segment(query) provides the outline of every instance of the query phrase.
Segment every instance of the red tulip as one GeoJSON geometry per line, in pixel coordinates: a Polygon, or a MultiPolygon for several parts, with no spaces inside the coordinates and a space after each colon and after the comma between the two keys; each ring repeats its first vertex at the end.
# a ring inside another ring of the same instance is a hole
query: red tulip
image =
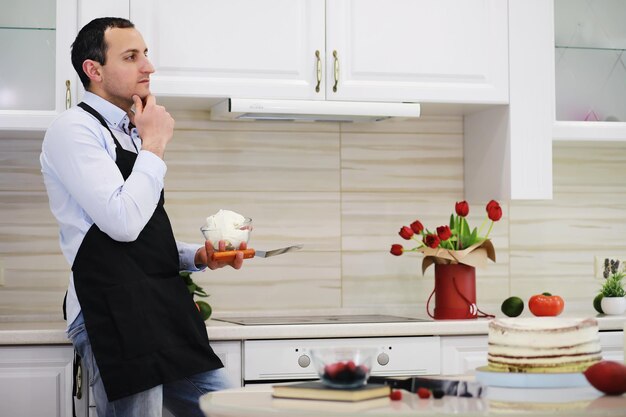
{"type": "Polygon", "coordinates": [[[449,226],[445,225],[443,226],[437,227],[437,235],[441,241],[445,241],[449,239],[451,237],[452,233],[449,226]]]}
{"type": "Polygon", "coordinates": [[[421,234],[424,229],[424,227],[420,221],[419,220],[415,220],[414,222],[410,224],[410,227],[415,234],[421,234]]]}
{"type": "Polygon", "coordinates": [[[455,205],[455,210],[458,216],[465,217],[468,215],[469,211],[469,204],[465,201],[460,201],[462,202],[457,202],[455,205]]]}
{"type": "Polygon", "coordinates": [[[403,249],[402,245],[396,244],[394,244],[391,246],[390,253],[396,256],[399,256],[403,254],[403,249]]]}
{"type": "Polygon", "coordinates": [[[499,203],[497,201],[493,200],[492,200],[487,204],[486,209],[487,213],[488,212],[492,209],[496,207],[500,207],[499,203]]]}
{"type": "Polygon", "coordinates": [[[502,211],[501,207],[499,205],[495,206],[494,206],[487,210],[488,215],[489,219],[495,222],[500,220],[502,216],[502,211]]]}
{"type": "Polygon", "coordinates": [[[424,242],[427,246],[431,248],[435,248],[439,246],[440,242],[440,241],[439,237],[435,234],[429,234],[424,237],[424,242]]]}
{"type": "Polygon", "coordinates": [[[408,240],[414,235],[414,233],[412,229],[406,226],[404,226],[400,229],[399,234],[403,239],[408,240]]]}

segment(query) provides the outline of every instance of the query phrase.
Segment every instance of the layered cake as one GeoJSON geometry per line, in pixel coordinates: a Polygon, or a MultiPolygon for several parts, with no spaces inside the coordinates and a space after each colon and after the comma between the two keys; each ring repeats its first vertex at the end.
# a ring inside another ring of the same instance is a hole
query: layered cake
{"type": "Polygon", "coordinates": [[[581,372],[591,365],[601,360],[601,349],[600,345],[597,320],[593,318],[583,319],[548,317],[535,317],[531,318],[516,318],[494,319],[489,323],[488,344],[488,364],[490,370],[509,372],[542,373],[581,372]]]}

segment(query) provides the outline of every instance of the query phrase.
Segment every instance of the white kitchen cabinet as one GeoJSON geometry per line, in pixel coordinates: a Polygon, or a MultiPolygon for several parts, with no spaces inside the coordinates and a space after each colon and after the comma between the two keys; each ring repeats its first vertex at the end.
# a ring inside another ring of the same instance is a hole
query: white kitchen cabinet
{"type": "Polygon", "coordinates": [[[464,121],[464,174],[465,198],[469,200],[486,201],[493,199],[552,199],[552,130],[554,122],[554,33],[552,29],[554,16],[552,2],[543,0],[508,0],[509,26],[509,105],[496,107],[466,115],[464,121]]]}
{"type": "Polygon", "coordinates": [[[169,1],[131,0],[130,16],[145,37],[156,72],[152,77],[151,89],[157,95],[191,97],[238,97],[284,99],[381,101],[415,101],[439,103],[508,103],[507,50],[507,2],[502,0],[237,0],[226,2],[198,0],[169,1]]]}
{"type": "Polygon", "coordinates": [[[72,372],[73,350],[72,346],[21,346],[19,347],[0,347],[0,408],[3,416],[20,417],[72,417],[72,372]]]}
{"type": "Polygon", "coordinates": [[[458,375],[473,374],[478,367],[487,365],[487,350],[488,346],[487,341],[487,336],[480,335],[478,336],[441,336],[441,375],[458,375]]]}
{"type": "Polygon", "coordinates": [[[623,363],[625,358],[624,355],[624,333],[619,331],[606,331],[604,332],[600,332],[600,341],[602,349],[602,355],[604,360],[609,360],[618,362],[623,363]]]}
{"type": "Polygon", "coordinates": [[[218,357],[219,357],[223,364],[230,381],[234,387],[242,387],[242,341],[211,341],[211,346],[218,357]]]}
{"type": "Polygon", "coordinates": [[[157,71],[151,77],[151,91],[157,95],[220,97],[288,98],[321,99],[324,95],[323,85],[316,93],[316,51],[320,51],[320,63],[324,63],[324,0],[237,0],[227,1],[185,0],[174,2],[163,0],[131,0],[130,17],[142,33],[149,49],[149,57],[157,71]]]}
{"type": "Polygon", "coordinates": [[[77,28],[77,0],[32,0],[16,2],[3,0],[0,17],[0,49],[4,53],[0,65],[0,130],[9,131],[44,131],[56,115],[71,105],[76,93],[77,78],[70,61],[70,46],[74,39],[77,28]]]}
{"type": "Polygon", "coordinates": [[[78,0],[78,23],[79,21],[78,29],[82,28],[85,24],[96,18],[103,17],[119,17],[128,19],[129,17],[130,0],[108,0],[105,2],[95,2],[91,0],[78,0]]]}
{"type": "Polygon", "coordinates": [[[333,100],[374,101],[418,101],[422,103],[508,103],[508,68],[507,1],[497,0],[341,0],[328,0],[326,4],[326,97],[333,100]],[[334,73],[335,64],[338,68],[338,79],[334,73]]]}

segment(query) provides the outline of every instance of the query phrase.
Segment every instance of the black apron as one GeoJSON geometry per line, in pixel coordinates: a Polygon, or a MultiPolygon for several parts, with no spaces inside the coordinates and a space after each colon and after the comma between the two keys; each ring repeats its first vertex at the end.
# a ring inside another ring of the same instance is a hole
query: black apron
{"type": "MultiPolygon", "coordinates": [[[[179,273],[178,253],[170,222],[164,208],[164,195],[162,190],[156,210],[138,238],[132,242],[115,241],[93,224],[83,239],[72,267],[75,287],[84,318],[87,332],[109,401],[137,393],[161,384],[181,379],[186,376],[219,368],[223,365],[210,346],[205,324],[200,315],[193,299],[179,273]]],[[[116,163],[125,180],[131,173],[137,154],[123,149],[100,114],[83,102],[80,107],[96,117],[111,134],[116,146],[116,163]]]]}

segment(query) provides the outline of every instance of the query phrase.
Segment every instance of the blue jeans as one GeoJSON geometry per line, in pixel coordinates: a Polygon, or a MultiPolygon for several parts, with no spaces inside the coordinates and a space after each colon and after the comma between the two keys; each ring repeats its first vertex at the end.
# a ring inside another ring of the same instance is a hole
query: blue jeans
{"type": "Polygon", "coordinates": [[[113,401],[108,400],[100,374],[92,352],[91,347],[85,327],[82,312],[71,325],[68,330],[68,336],[81,358],[83,369],[87,370],[89,377],[89,384],[92,388],[98,417],[131,417],[135,416],[148,417],[161,417],[163,407],[167,408],[174,416],[196,416],[200,417],[204,416],[199,407],[199,397],[207,392],[230,388],[231,384],[223,368],[190,376],[177,381],[157,386],[148,390],[113,401]]]}

